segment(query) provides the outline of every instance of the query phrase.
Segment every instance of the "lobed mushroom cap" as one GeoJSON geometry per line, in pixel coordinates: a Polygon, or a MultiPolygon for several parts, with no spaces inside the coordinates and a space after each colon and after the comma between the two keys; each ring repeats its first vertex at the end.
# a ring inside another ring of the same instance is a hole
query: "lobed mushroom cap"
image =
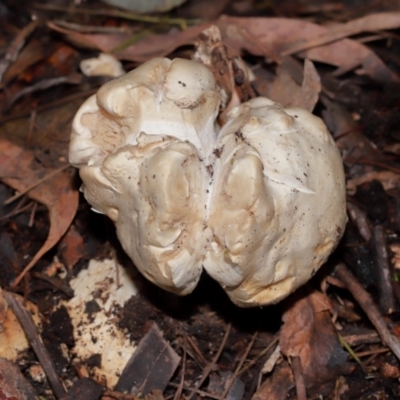
{"type": "Polygon", "coordinates": [[[216,122],[221,96],[212,74],[206,67],[189,60],[156,58],[146,63],[124,76],[106,84],[82,105],[74,120],[70,148],[70,162],[80,169],[85,197],[95,210],[109,216],[116,224],[117,234],[124,249],[144,275],[158,286],[181,295],[189,293],[195,288],[203,268],[220,283],[234,302],[242,307],[276,303],[307,281],[327,258],[340,240],[346,221],[344,173],[339,151],[322,121],[305,110],[285,108],[267,98],[256,98],[233,109],[225,126],[220,130],[216,122]]]}
{"type": "Polygon", "coordinates": [[[215,165],[215,179],[208,226],[213,231],[213,237],[204,262],[206,271],[223,286],[232,300],[241,307],[276,303],[307,281],[326,260],[342,236],[347,219],[346,210],[344,172],[340,154],[332,138],[321,120],[303,109],[286,109],[266,98],[256,98],[232,110],[229,120],[220,133],[217,143],[219,157],[215,165]]]}

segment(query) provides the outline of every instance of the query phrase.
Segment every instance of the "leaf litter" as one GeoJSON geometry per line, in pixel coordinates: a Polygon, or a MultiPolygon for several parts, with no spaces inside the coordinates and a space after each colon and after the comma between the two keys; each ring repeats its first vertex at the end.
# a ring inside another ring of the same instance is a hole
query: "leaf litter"
{"type": "MultiPolygon", "coordinates": [[[[83,93],[91,93],[108,78],[76,77],[78,61],[98,55],[98,51],[111,53],[124,63],[127,70],[152,57],[168,55],[196,57],[212,69],[225,91],[227,109],[256,94],[264,95],[287,106],[297,106],[312,110],[323,117],[340,147],[346,168],[351,217],[347,232],[331,263],[307,287],[290,297],[283,305],[259,310],[237,310],[205,276],[198,290],[186,299],[179,299],[134,276],[140,292],[118,308],[110,321],[123,329],[127,338],[145,349],[146,337],[158,325],[157,341],[177,355],[173,365],[162,367],[150,350],[134,353],[132,365],[151,365],[146,375],[164,384],[146,387],[145,399],[154,399],[186,397],[276,399],[324,396],[328,398],[366,398],[400,393],[396,377],[400,368],[398,360],[398,315],[400,296],[397,273],[398,263],[400,194],[397,119],[399,99],[393,88],[398,88],[399,61],[395,51],[398,39],[391,31],[400,27],[400,13],[372,7],[354,20],[346,17],[346,6],[329,8],[311,3],[307,9],[313,15],[308,18],[282,18],[277,11],[281,7],[293,16],[302,9],[296,4],[276,6],[273,18],[252,9],[248,17],[234,12],[244,5],[233,1],[225,15],[179,30],[185,25],[184,10],[165,15],[129,19],[129,15],[111,8],[109,14],[82,11],[43,4],[31,10],[40,11],[41,23],[18,22],[9,37],[6,55],[0,64],[3,76],[1,97],[10,108],[3,108],[3,121],[15,119],[19,124],[4,124],[0,144],[0,180],[22,196],[6,206],[7,235],[0,240],[14,246],[20,216],[35,218],[35,205],[24,203],[26,197],[47,207],[50,224],[47,240],[29,261],[20,262],[26,254],[18,255],[12,264],[20,274],[11,287],[38,305],[44,323],[48,315],[59,315],[54,306],[69,293],[69,281],[86,267],[90,253],[98,257],[110,257],[133,269],[116,242],[113,230],[103,218],[92,215],[84,203],[78,204],[78,191],[65,159],[66,136],[58,136],[57,122],[67,127],[83,93]],[[374,305],[383,303],[380,282],[366,276],[378,276],[379,269],[385,269],[387,276],[385,282],[395,301],[394,310],[380,309],[374,305]],[[45,269],[65,283],[64,289],[53,285],[51,292],[35,289],[45,269]],[[19,147],[10,141],[10,126],[17,127],[19,147]],[[335,261],[346,263],[356,276],[350,275],[340,265],[334,270],[335,261]],[[374,294],[373,300],[358,286],[357,278],[374,294]],[[50,57],[46,46],[49,42],[59,49],[50,57]],[[62,62],[63,48],[71,57],[68,65],[62,62]],[[44,103],[53,117],[42,119],[44,103]],[[383,185],[380,197],[375,193],[376,181],[383,185]],[[384,212],[374,212],[376,198],[384,212]],[[392,253],[381,251],[387,240],[392,253]],[[324,294],[317,289],[322,279],[324,283],[324,294]],[[19,118],[27,114],[29,119],[20,124],[19,118]],[[56,253],[61,261],[48,261],[56,253]],[[343,348],[338,334],[350,347],[343,348]],[[377,100],[385,96],[385,107],[377,100]],[[276,346],[273,338],[278,336],[280,345],[276,346]],[[381,338],[371,331],[370,322],[381,338]],[[375,251],[380,256],[370,261],[375,251]],[[60,35],[54,43],[54,31],[60,35]],[[237,64],[242,56],[246,64],[237,64]],[[362,359],[361,367],[353,359],[362,359]],[[212,56],[217,51],[219,63],[212,56]],[[72,79],[71,86],[62,85],[72,79]]],[[[71,398],[86,388],[93,398],[136,399],[136,394],[122,394],[119,387],[109,387],[92,373],[93,366],[101,365],[101,352],[86,359],[76,360],[69,340],[55,339],[56,328],[44,324],[45,329],[37,334],[53,352],[47,357],[57,360],[50,373],[60,376],[71,398]],[[68,374],[57,366],[62,357],[73,367],[68,374]]],[[[131,367],[126,388],[133,385],[138,376],[131,367]]],[[[86,305],[89,318],[95,318],[96,311],[89,299],[86,305]]],[[[54,396],[50,388],[36,383],[35,390],[54,396]]],[[[120,278],[117,273],[109,279],[118,283],[120,278]]],[[[0,245],[0,256],[9,257],[4,251],[0,245]]],[[[99,286],[98,298],[106,287],[99,286]]],[[[347,15],[357,15],[353,8],[347,15]]],[[[9,191],[3,202],[11,197],[9,191]]]]}

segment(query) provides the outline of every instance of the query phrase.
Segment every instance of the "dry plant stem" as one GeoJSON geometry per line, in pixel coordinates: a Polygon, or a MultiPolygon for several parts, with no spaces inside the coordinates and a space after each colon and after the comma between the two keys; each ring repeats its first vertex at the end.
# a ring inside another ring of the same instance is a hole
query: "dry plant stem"
{"type": "Polygon", "coordinates": [[[28,147],[30,147],[34,129],[35,127],[37,114],[36,110],[32,110],[30,116],[29,124],[29,128],[26,140],[27,146],[28,147]]]}
{"type": "Polygon", "coordinates": [[[0,83],[4,74],[8,68],[10,64],[16,60],[18,56],[20,51],[24,45],[27,38],[36,28],[40,22],[38,20],[30,22],[25,28],[23,28],[12,42],[7,51],[6,54],[0,63],[0,83]]]}
{"type": "Polygon", "coordinates": [[[132,33],[132,29],[128,27],[122,26],[123,27],[106,26],[84,25],[69,22],[61,20],[53,20],[52,23],[63,28],[72,30],[83,33],[104,33],[108,34],[121,33],[132,33]]]}
{"type": "Polygon", "coordinates": [[[46,79],[42,80],[30,86],[24,88],[9,99],[6,106],[10,107],[19,99],[22,97],[37,91],[45,90],[51,87],[56,86],[67,83],[77,85],[81,83],[82,79],[82,75],[77,73],[72,75],[46,79]]]}
{"type": "Polygon", "coordinates": [[[372,237],[372,234],[369,220],[365,212],[363,211],[354,204],[349,201],[348,200],[347,205],[348,212],[352,221],[356,224],[359,232],[362,238],[368,243],[372,237]]]}
{"type": "Polygon", "coordinates": [[[188,396],[187,400],[188,400],[192,399],[193,395],[194,395],[196,390],[198,390],[207,378],[208,376],[215,367],[217,362],[220,357],[228,339],[231,328],[231,323],[229,323],[226,329],[226,330],[225,334],[218,351],[211,363],[210,363],[204,368],[202,376],[200,380],[196,386],[195,390],[188,396]]]}
{"type": "MultiPolygon", "coordinates": [[[[221,400],[221,397],[217,395],[214,395],[205,391],[197,389],[195,389],[185,386],[183,386],[183,389],[187,391],[191,392],[191,395],[196,394],[200,395],[201,397],[206,399],[209,398],[217,400],[221,400]]],[[[179,385],[169,381],[168,386],[175,388],[179,388],[180,384],[179,385]]]]}
{"type": "Polygon", "coordinates": [[[279,339],[279,335],[276,335],[275,337],[266,348],[261,351],[257,356],[244,367],[238,372],[238,376],[239,376],[245,372],[247,370],[257,363],[258,360],[266,354],[267,354],[270,349],[276,344],[278,343],[279,339]]]}
{"type": "Polygon", "coordinates": [[[364,311],[376,329],[381,338],[382,342],[388,346],[391,349],[398,359],[400,359],[400,342],[389,330],[384,319],[376,305],[369,294],[356,279],[354,276],[342,262],[336,266],[335,271],[336,275],[345,283],[347,289],[351,292],[355,299],[364,311]]]}
{"type": "Polygon", "coordinates": [[[171,18],[163,16],[140,15],[126,11],[122,11],[115,9],[112,10],[108,9],[93,10],[91,9],[80,8],[70,9],[72,8],[48,4],[43,4],[35,3],[34,7],[39,9],[53,11],[65,12],[73,14],[95,15],[100,16],[114,17],[119,18],[136,21],[156,24],[163,23],[170,25],[178,25],[184,28],[188,24],[196,24],[200,22],[200,19],[187,20],[183,18],[171,18]]]}
{"type": "Polygon", "coordinates": [[[193,349],[200,359],[200,362],[197,363],[203,367],[207,365],[208,364],[201,352],[200,350],[194,341],[191,336],[187,336],[187,340],[193,349]]]}
{"type": "Polygon", "coordinates": [[[300,357],[296,356],[290,358],[293,372],[295,379],[296,390],[297,396],[297,400],[307,400],[305,383],[303,374],[302,369],[300,357]]]}
{"type": "Polygon", "coordinates": [[[30,215],[30,216],[29,220],[28,225],[30,228],[33,227],[36,213],[37,208],[38,204],[37,202],[34,202],[33,205],[30,215]]]}
{"type": "Polygon", "coordinates": [[[45,274],[38,272],[32,272],[32,276],[39,279],[49,283],[57,289],[61,291],[65,294],[71,299],[74,295],[74,291],[67,285],[65,281],[59,278],[55,277],[51,277],[45,274]]]}
{"type": "Polygon", "coordinates": [[[358,159],[349,157],[346,157],[344,162],[348,162],[352,164],[362,164],[376,166],[381,168],[395,173],[400,175],[400,169],[395,167],[393,167],[385,163],[377,161],[366,159],[358,159]]]}
{"type": "Polygon", "coordinates": [[[0,217],[0,221],[3,220],[10,218],[24,212],[33,206],[34,202],[30,202],[22,206],[26,199],[24,197],[13,210],[7,214],[0,217]]]}
{"type": "Polygon", "coordinates": [[[381,310],[386,314],[388,314],[394,311],[396,306],[391,278],[391,272],[388,257],[386,238],[384,229],[382,225],[376,225],[373,231],[373,248],[376,264],[376,272],[378,280],[379,296],[379,305],[381,310]]]}
{"type": "MultiPolygon", "coordinates": [[[[98,89],[93,89],[82,92],[78,92],[69,96],[66,96],[60,99],[44,105],[37,107],[35,111],[38,113],[46,111],[53,108],[58,107],[71,101],[73,101],[81,98],[85,98],[90,96],[97,92],[98,89]]],[[[0,119],[0,124],[6,123],[6,122],[25,117],[31,115],[30,109],[29,111],[17,113],[5,116],[0,119]]]]}
{"type": "Polygon", "coordinates": [[[233,375],[229,378],[225,386],[224,392],[222,393],[221,398],[222,399],[226,398],[225,397],[228,393],[232,385],[239,374],[239,372],[249,353],[254,344],[255,341],[258,334],[258,332],[255,332],[244,353],[240,360],[240,361],[235,370],[233,375]]]}
{"type": "Polygon", "coordinates": [[[380,349],[367,351],[356,353],[355,353],[358,358],[359,356],[359,358],[368,356],[373,355],[384,353],[386,353],[390,351],[390,349],[386,348],[382,348],[380,349]]]}
{"type": "Polygon", "coordinates": [[[37,186],[55,175],[64,170],[70,166],[70,164],[67,164],[55,170],[41,179],[40,179],[27,188],[23,191],[13,196],[6,200],[3,204],[7,205],[8,204],[16,200],[22,196],[26,194],[31,190],[37,186]]]}
{"type": "Polygon", "coordinates": [[[47,377],[57,399],[59,399],[65,395],[65,390],[56,372],[54,364],[47,350],[43,344],[41,339],[30,313],[26,310],[18,298],[14,295],[8,292],[3,291],[3,294],[7,302],[23,328],[26,335],[47,377]]]}
{"type": "MultiPolygon", "coordinates": [[[[340,288],[345,289],[346,287],[346,286],[343,282],[336,278],[332,276],[327,276],[326,279],[325,279],[328,284],[333,285],[340,288]]],[[[325,291],[324,292],[325,294],[325,291]]]]}
{"type": "Polygon", "coordinates": [[[180,382],[179,387],[178,387],[174,397],[174,400],[178,400],[181,398],[184,385],[185,371],[186,364],[187,350],[187,337],[186,335],[184,336],[183,351],[184,351],[182,359],[182,374],[180,382]]]}
{"type": "Polygon", "coordinates": [[[374,331],[373,332],[364,334],[354,335],[343,336],[343,339],[351,346],[357,346],[363,344],[372,344],[379,343],[380,341],[378,334],[374,331]]]}

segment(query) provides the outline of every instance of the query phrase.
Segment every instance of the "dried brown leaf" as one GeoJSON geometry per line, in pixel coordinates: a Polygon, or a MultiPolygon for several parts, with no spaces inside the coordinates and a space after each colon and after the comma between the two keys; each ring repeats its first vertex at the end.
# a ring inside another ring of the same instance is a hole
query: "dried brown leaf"
{"type": "Polygon", "coordinates": [[[342,372],[343,365],[346,360],[347,354],[343,350],[339,342],[335,328],[330,317],[330,307],[329,299],[321,293],[317,292],[312,292],[306,296],[298,299],[293,304],[284,314],[282,318],[284,322],[280,335],[280,344],[282,353],[288,357],[300,357],[301,363],[306,384],[310,386],[318,385],[329,380],[334,379],[342,372]]]}
{"type": "Polygon", "coordinates": [[[166,34],[150,34],[145,37],[136,43],[122,50],[113,51],[126,41],[132,37],[128,34],[84,34],[71,30],[63,28],[49,21],[48,25],[50,28],[67,36],[70,41],[77,45],[99,50],[106,53],[113,53],[117,58],[122,59],[139,62],[143,62],[151,58],[156,57],[165,56],[180,46],[193,43],[195,38],[205,29],[209,27],[212,23],[206,23],[191,27],[181,32],[174,32],[166,34]]]}
{"type": "Polygon", "coordinates": [[[395,29],[400,28],[400,13],[390,12],[383,13],[377,13],[369,15],[341,24],[336,24],[329,27],[325,33],[310,39],[297,39],[291,44],[287,45],[287,49],[283,54],[293,54],[297,52],[326,44],[354,35],[365,32],[374,32],[382,30],[395,29]]]}
{"type": "MultiPolygon", "coordinates": [[[[285,58],[282,63],[276,70],[276,77],[270,84],[265,86],[262,82],[257,81],[255,86],[259,93],[281,104],[285,107],[298,107],[306,109],[311,113],[319,99],[319,94],[321,90],[321,84],[319,75],[311,61],[305,60],[303,72],[294,71],[293,64],[296,61],[285,58]],[[297,82],[298,75],[303,75],[301,87],[297,82]],[[260,87],[256,86],[260,83],[260,87]]],[[[298,65],[298,70],[302,67],[298,65]]]]}
{"type": "MultiPolygon", "coordinates": [[[[255,55],[268,57],[278,62],[286,55],[295,54],[314,61],[323,62],[338,67],[337,74],[349,71],[361,66],[362,72],[379,81],[399,81],[397,75],[387,67],[375,53],[361,43],[344,38],[354,34],[375,29],[392,29],[400,26],[400,13],[383,14],[375,14],[331,28],[322,26],[303,20],[283,18],[267,18],[251,17],[247,18],[222,16],[215,22],[221,31],[223,43],[238,53],[245,51],[255,55]],[[319,44],[318,40],[322,36],[326,38],[319,44]]],[[[118,58],[141,62],[145,61],[153,57],[165,56],[180,46],[191,44],[201,32],[209,27],[212,23],[205,23],[187,29],[181,32],[176,32],[165,34],[150,34],[131,46],[115,53],[118,58]]],[[[106,52],[112,52],[129,38],[129,34],[82,34],[72,30],[65,29],[51,22],[47,25],[52,29],[64,34],[75,43],[106,52]]]]}
{"type": "Polygon", "coordinates": [[[275,370],[272,376],[268,377],[253,396],[251,400],[285,400],[290,389],[294,387],[293,377],[291,369],[287,362],[285,361],[277,368],[275,370]]]}
{"type": "MultiPolygon", "coordinates": [[[[326,34],[329,28],[303,20],[280,18],[260,18],[256,17],[248,18],[231,17],[223,16],[218,21],[218,25],[221,31],[225,44],[238,51],[246,51],[257,56],[267,56],[275,60],[285,55],[295,53],[287,51],[293,44],[293,39],[305,43],[326,34]]],[[[341,39],[329,44],[314,47],[296,54],[310,60],[322,62],[339,67],[338,73],[352,70],[361,65],[364,73],[379,81],[399,81],[398,77],[387,67],[377,55],[365,46],[353,40],[347,39],[341,39]]],[[[400,25],[400,13],[399,15],[399,27],[400,25]]]]}
{"type": "MultiPolygon", "coordinates": [[[[30,190],[27,194],[30,198],[44,205],[49,209],[50,227],[47,239],[41,248],[25,268],[24,273],[32,268],[39,259],[58,242],[65,233],[70,225],[75,215],[78,205],[78,191],[73,187],[72,177],[64,172],[59,172],[30,190]]],[[[34,166],[34,154],[2,138],[0,144],[0,178],[4,183],[21,192],[32,186],[33,183],[54,172],[54,170],[46,169],[40,166],[34,166]]],[[[24,275],[20,275],[14,283],[14,286],[18,284],[24,275]]]]}
{"type": "Polygon", "coordinates": [[[64,261],[68,269],[72,269],[75,264],[82,258],[85,253],[84,241],[82,237],[72,224],[63,238],[60,243],[61,254],[64,261]]]}

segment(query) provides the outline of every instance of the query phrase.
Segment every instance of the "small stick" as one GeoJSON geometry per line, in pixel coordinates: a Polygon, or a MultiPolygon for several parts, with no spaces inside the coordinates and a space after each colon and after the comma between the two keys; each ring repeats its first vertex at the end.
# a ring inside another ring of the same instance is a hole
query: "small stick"
{"type": "Polygon", "coordinates": [[[70,166],[70,164],[67,164],[53,171],[44,177],[40,179],[21,192],[7,199],[3,204],[6,205],[14,201],[22,196],[26,194],[31,190],[40,184],[49,179],[60,172],[64,170],[70,166]]]}
{"type": "Polygon", "coordinates": [[[258,332],[255,332],[252,338],[247,347],[245,352],[241,358],[241,359],[235,370],[233,375],[228,379],[226,386],[221,396],[221,400],[222,398],[223,400],[228,393],[231,387],[239,373],[239,372],[247,357],[250,351],[253,346],[255,341],[258,334],[258,332]]]}
{"type": "Polygon", "coordinates": [[[185,371],[186,364],[187,350],[187,337],[185,334],[184,338],[183,351],[184,351],[182,361],[182,374],[180,382],[179,387],[178,387],[174,397],[174,400],[179,400],[181,397],[184,385],[185,371]]]}
{"type": "Polygon", "coordinates": [[[65,395],[65,390],[58,375],[57,375],[54,364],[47,350],[42,342],[41,338],[34,323],[31,315],[22,304],[18,297],[9,292],[3,291],[3,294],[8,304],[16,316],[22,327],[47,377],[57,399],[59,399],[65,395]]]}
{"type": "Polygon", "coordinates": [[[342,282],[346,285],[347,289],[351,292],[355,299],[364,311],[376,329],[381,338],[382,342],[388,346],[396,356],[400,360],[400,340],[390,332],[385,321],[378,308],[369,294],[356,279],[354,276],[342,262],[336,266],[335,271],[336,274],[342,282]]]}
{"type": "Polygon", "coordinates": [[[395,310],[395,300],[392,286],[390,264],[389,266],[387,247],[385,233],[384,229],[382,225],[376,225],[373,231],[373,241],[372,241],[376,264],[376,272],[378,280],[379,300],[380,309],[385,313],[389,314],[395,310]]]}
{"type": "Polygon", "coordinates": [[[33,205],[30,215],[30,216],[29,220],[28,225],[30,228],[33,227],[34,222],[37,208],[38,204],[37,202],[34,202],[33,205]]]}
{"type": "Polygon", "coordinates": [[[21,30],[12,42],[8,48],[5,57],[1,60],[0,65],[0,82],[2,81],[3,75],[9,67],[11,63],[17,59],[19,54],[25,43],[27,38],[29,37],[39,24],[39,20],[35,20],[31,22],[21,30]]]}
{"type": "MultiPolygon", "coordinates": [[[[183,389],[192,393],[193,394],[197,394],[201,396],[201,397],[214,399],[216,400],[220,400],[220,396],[212,394],[202,390],[198,389],[193,389],[187,386],[183,386],[183,389]]],[[[168,386],[175,388],[178,388],[180,385],[177,384],[169,381],[168,386]]]]}
{"type": "Polygon", "coordinates": [[[290,358],[293,372],[295,378],[295,382],[297,395],[297,400],[307,400],[306,392],[305,383],[300,357],[296,356],[290,358]]]}
{"type": "Polygon", "coordinates": [[[270,351],[270,350],[274,345],[278,343],[279,339],[279,335],[276,335],[275,337],[266,348],[265,348],[252,360],[244,367],[238,372],[238,376],[242,375],[242,374],[250,368],[257,363],[257,361],[270,351]]]}
{"type": "Polygon", "coordinates": [[[211,363],[210,363],[204,368],[202,376],[195,388],[188,397],[187,400],[191,400],[194,395],[196,390],[198,390],[207,378],[208,376],[215,367],[217,362],[220,357],[228,339],[231,328],[231,323],[229,323],[226,330],[225,334],[218,351],[211,363]]]}
{"type": "Polygon", "coordinates": [[[200,359],[201,363],[200,361],[199,363],[202,367],[208,364],[206,360],[202,354],[200,350],[194,341],[191,336],[187,336],[187,340],[193,349],[200,359]]]}
{"type": "MultiPolygon", "coordinates": [[[[92,89],[85,91],[72,94],[59,99],[37,107],[35,111],[38,113],[43,112],[48,110],[59,106],[83,97],[84,98],[88,97],[97,92],[98,88],[96,89],[92,89]]],[[[30,115],[32,111],[29,110],[1,117],[0,120],[0,124],[16,119],[23,118],[30,115]]]]}
{"type": "Polygon", "coordinates": [[[366,213],[359,208],[354,204],[350,202],[347,202],[347,207],[351,220],[357,225],[359,233],[363,239],[368,243],[372,237],[372,231],[371,233],[370,223],[366,214],[366,213]]]}
{"type": "Polygon", "coordinates": [[[190,24],[196,25],[202,21],[199,19],[194,19],[174,18],[162,16],[161,17],[149,15],[141,15],[126,11],[103,9],[99,9],[95,10],[83,8],[78,8],[72,9],[68,7],[58,6],[58,5],[34,3],[34,7],[39,9],[52,11],[65,12],[73,14],[78,14],[102,16],[107,16],[142,22],[157,24],[162,23],[170,25],[179,25],[183,30],[190,24]]]}

